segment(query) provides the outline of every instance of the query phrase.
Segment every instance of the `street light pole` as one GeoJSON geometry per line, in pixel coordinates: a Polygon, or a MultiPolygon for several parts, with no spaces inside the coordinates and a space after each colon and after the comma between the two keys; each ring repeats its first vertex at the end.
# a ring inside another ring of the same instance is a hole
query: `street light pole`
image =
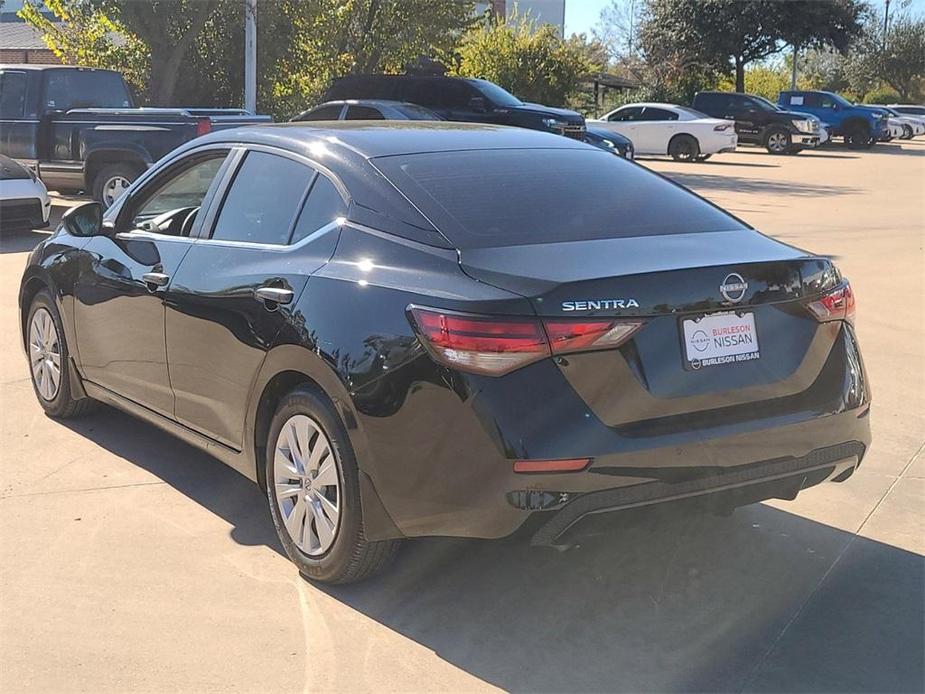
{"type": "Polygon", "coordinates": [[[245,0],[245,46],[244,109],[253,114],[256,113],[257,81],[257,39],[256,24],[257,0],[245,0]]]}
{"type": "Polygon", "coordinates": [[[792,70],[791,81],[791,90],[794,91],[797,89],[798,61],[799,51],[799,47],[794,43],[793,50],[792,70]]]}

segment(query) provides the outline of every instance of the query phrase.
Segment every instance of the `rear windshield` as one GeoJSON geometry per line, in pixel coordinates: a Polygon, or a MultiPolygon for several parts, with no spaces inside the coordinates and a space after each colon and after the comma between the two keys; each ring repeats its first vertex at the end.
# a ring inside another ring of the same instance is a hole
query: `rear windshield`
{"type": "Polygon", "coordinates": [[[77,108],[132,108],[132,98],[122,78],[118,73],[106,71],[62,69],[48,71],[45,92],[45,107],[54,109],[67,110],[77,108]]]}
{"type": "Polygon", "coordinates": [[[586,149],[505,149],[412,154],[377,158],[374,164],[460,249],[741,229],[742,223],[674,184],[609,152],[586,149]]]}

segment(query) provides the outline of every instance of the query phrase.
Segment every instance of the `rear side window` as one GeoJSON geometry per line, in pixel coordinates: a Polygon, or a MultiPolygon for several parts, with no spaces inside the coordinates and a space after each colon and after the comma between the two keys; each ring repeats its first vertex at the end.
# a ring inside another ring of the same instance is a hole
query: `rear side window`
{"type": "Polygon", "coordinates": [[[642,120],[642,107],[629,107],[627,108],[623,108],[613,113],[608,117],[608,121],[614,122],[642,120]]]}
{"type": "Polygon", "coordinates": [[[380,111],[377,109],[369,107],[356,105],[352,105],[347,108],[346,120],[383,120],[384,118],[380,111]]]}
{"type": "Polygon", "coordinates": [[[427,107],[460,109],[467,108],[472,98],[480,95],[473,87],[464,81],[445,78],[421,78],[413,81],[408,91],[407,100],[427,107]]]}
{"type": "Polygon", "coordinates": [[[60,69],[46,71],[45,108],[65,110],[80,108],[128,108],[133,105],[127,88],[120,75],[114,72],[73,69],[60,69]]]}
{"type": "Polygon", "coordinates": [[[213,239],[243,242],[284,245],[288,242],[294,219],[314,173],[310,167],[288,158],[257,151],[250,151],[239,168],[227,193],[212,235],[213,239]]]}
{"type": "Polygon", "coordinates": [[[291,243],[296,243],[340,217],[344,216],[346,211],[346,205],[332,182],[324,174],[319,174],[316,179],[307,198],[300,214],[291,238],[291,243]]]}
{"type": "Polygon", "coordinates": [[[458,249],[742,229],[741,223],[701,199],[645,169],[606,152],[581,149],[520,149],[443,152],[383,157],[373,160],[376,166],[427,215],[458,249]]]}
{"type": "Polygon", "coordinates": [[[23,118],[25,109],[26,75],[22,72],[1,72],[0,77],[0,118],[7,119],[23,118]]]}
{"type": "Polygon", "coordinates": [[[698,94],[695,99],[694,104],[697,109],[709,114],[714,115],[725,110],[727,96],[723,94],[707,93],[702,94],[698,94]]]}

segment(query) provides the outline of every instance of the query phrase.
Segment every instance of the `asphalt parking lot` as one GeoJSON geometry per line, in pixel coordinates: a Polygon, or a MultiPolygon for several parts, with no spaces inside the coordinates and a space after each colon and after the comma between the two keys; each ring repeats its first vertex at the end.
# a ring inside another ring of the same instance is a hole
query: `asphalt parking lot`
{"type": "Polygon", "coordinates": [[[45,232],[5,236],[0,242],[0,675],[0,691],[72,692],[453,691],[497,688],[525,691],[921,692],[925,686],[925,308],[925,138],[859,152],[836,148],[779,158],[751,148],[696,164],[645,161],[783,242],[834,256],[858,295],[858,333],[873,388],[873,446],[860,470],[846,483],[816,486],[792,502],[769,502],[738,510],[732,517],[643,512],[608,518],[570,552],[528,547],[521,537],[498,541],[430,539],[407,543],[392,569],[365,584],[335,589],[308,585],[282,554],[261,495],[250,482],[204,454],[112,409],[60,424],[45,417],[34,399],[18,338],[16,292],[27,253],[45,232]]]}

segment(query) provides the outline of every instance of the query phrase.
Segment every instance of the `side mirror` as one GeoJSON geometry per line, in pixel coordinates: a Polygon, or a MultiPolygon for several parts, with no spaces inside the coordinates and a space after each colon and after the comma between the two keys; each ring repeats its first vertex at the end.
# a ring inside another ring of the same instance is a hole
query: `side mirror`
{"type": "Polygon", "coordinates": [[[103,226],[102,222],[103,212],[102,205],[98,202],[89,202],[69,209],[62,215],[62,225],[68,233],[75,236],[84,237],[99,235],[103,233],[103,226]]]}
{"type": "Polygon", "coordinates": [[[487,105],[484,97],[470,97],[469,104],[469,109],[475,112],[482,113],[487,112],[487,105]]]}

